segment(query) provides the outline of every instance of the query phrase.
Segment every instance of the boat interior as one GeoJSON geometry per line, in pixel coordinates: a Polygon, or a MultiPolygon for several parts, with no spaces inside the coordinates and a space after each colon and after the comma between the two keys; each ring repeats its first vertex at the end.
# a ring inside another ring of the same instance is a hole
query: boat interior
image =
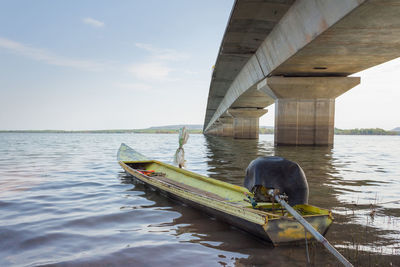
{"type": "MultiPolygon", "coordinates": [[[[238,205],[255,210],[256,211],[265,213],[269,218],[275,218],[285,216],[291,217],[284,208],[281,207],[279,203],[258,202],[256,206],[251,205],[251,201],[247,197],[247,195],[251,194],[246,188],[239,186],[230,184],[197,174],[160,162],[152,160],[146,161],[123,161],[127,166],[136,171],[138,175],[143,175],[146,177],[153,178],[159,181],[173,185],[183,189],[187,191],[203,195],[217,200],[231,203],[234,205],[238,205]]],[[[294,208],[301,214],[304,216],[308,216],[328,214],[328,211],[309,205],[296,205],[294,208]]]]}

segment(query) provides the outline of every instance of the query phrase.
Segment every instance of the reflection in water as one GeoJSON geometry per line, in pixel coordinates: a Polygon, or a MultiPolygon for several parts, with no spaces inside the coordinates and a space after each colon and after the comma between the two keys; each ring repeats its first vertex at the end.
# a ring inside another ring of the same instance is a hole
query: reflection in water
{"type": "Polygon", "coordinates": [[[310,188],[310,203],[319,203],[320,206],[332,205],[339,204],[335,195],[335,189],[330,186],[332,178],[332,174],[337,173],[332,163],[332,149],[325,147],[296,147],[290,146],[274,147],[272,142],[253,140],[236,140],[229,138],[219,138],[206,136],[206,145],[208,149],[207,157],[208,169],[211,177],[224,180],[231,183],[243,186],[245,171],[250,162],[258,157],[265,156],[280,156],[296,162],[303,168],[306,174],[310,188]]]}
{"type": "MultiPolygon", "coordinates": [[[[395,255],[400,254],[399,239],[400,217],[398,205],[396,209],[381,208],[376,201],[366,204],[364,199],[371,199],[370,192],[362,192],[365,187],[375,182],[361,179],[355,181],[346,179],[346,173],[343,173],[343,168],[348,167],[348,163],[335,154],[335,149],[331,147],[284,146],[274,147],[272,141],[265,138],[258,140],[236,140],[229,138],[206,137],[208,171],[211,177],[239,185],[243,185],[244,171],[252,160],[261,156],[280,156],[296,162],[302,167],[306,174],[310,190],[310,204],[330,209],[334,212],[335,221],[326,237],[334,244],[342,249],[343,253],[352,259],[356,263],[368,263],[373,256],[373,260],[380,263],[392,261],[391,257],[385,258],[378,255],[371,256],[371,253],[395,255]],[[359,203],[352,201],[352,196],[355,192],[359,193],[359,203]],[[379,208],[379,215],[375,212],[379,208]],[[372,223],[379,220],[381,223],[372,223]],[[387,215],[391,214],[392,218],[387,215]]],[[[296,248],[280,248],[280,254],[290,250],[290,255],[302,260],[305,255],[296,248]]],[[[325,254],[321,246],[316,246],[316,255],[325,254]]]]}
{"type": "Polygon", "coordinates": [[[225,138],[209,136],[205,136],[206,146],[208,150],[206,155],[208,167],[209,176],[213,178],[219,179],[224,181],[242,186],[246,168],[252,160],[260,156],[272,156],[274,152],[273,147],[261,143],[257,140],[235,140],[231,138],[225,138]]]}
{"type": "MultiPolygon", "coordinates": [[[[306,266],[306,252],[304,246],[284,246],[275,248],[271,245],[187,206],[174,202],[125,175],[116,161],[116,153],[120,143],[124,142],[150,158],[171,163],[178,141],[178,135],[136,134],[0,134],[0,266],[31,266],[51,264],[73,266],[263,266],[306,266]]],[[[310,203],[332,210],[336,219],[327,235],[328,239],[356,264],[362,265],[400,266],[400,178],[400,149],[400,137],[346,136],[336,137],[334,148],[314,147],[274,147],[272,135],[261,135],[259,140],[237,140],[192,135],[185,147],[188,170],[242,186],[246,167],[255,157],[277,155],[298,162],[306,173],[310,187],[310,203]]],[[[337,266],[337,261],[318,244],[310,246],[311,262],[321,266],[337,266]]]]}
{"type": "MultiPolygon", "coordinates": [[[[291,246],[275,247],[268,243],[254,237],[249,234],[218,220],[210,217],[202,212],[175,201],[166,198],[160,194],[134,179],[129,176],[120,175],[122,183],[133,184],[136,186],[131,190],[139,192],[145,192],[146,199],[154,202],[154,205],[141,208],[150,208],[165,209],[177,212],[181,215],[175,218],[170,222],[150,225],[160,230],[168,229],[169,233],[177,237],[180,242],[196,244],[219,251],[220,262],[221,264],[245,266],[263,265],[283,266],[289,263],[293,265],[304,266],[307,264],[306,259],[306,252],[304,247],[291,246]]],[[[312,256],[311,263],[318,263],[328,266],[336,260],[323,249],[318,249],[314,246],[310,251],[312,256]]]]}

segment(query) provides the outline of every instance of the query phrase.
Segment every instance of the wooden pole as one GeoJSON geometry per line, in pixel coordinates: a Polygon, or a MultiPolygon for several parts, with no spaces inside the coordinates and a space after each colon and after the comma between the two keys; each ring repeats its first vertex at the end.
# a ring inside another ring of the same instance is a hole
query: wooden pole
{"type": "Polygon", "coordinates": [[[329,243],[327,239],[322,236],[319,232],[314,229],[312,225],[307,222],[303,217],[288,204],[284,201],[280,195],[276,195],[272,189],[268,191],[268,194],[272,197],[279,203],[301,224],[314,236],[316,240],[324,245],[326,249],[334,255],[344,266],[349,267],[353,267],[353,265],[342,255],[329,243]]]}

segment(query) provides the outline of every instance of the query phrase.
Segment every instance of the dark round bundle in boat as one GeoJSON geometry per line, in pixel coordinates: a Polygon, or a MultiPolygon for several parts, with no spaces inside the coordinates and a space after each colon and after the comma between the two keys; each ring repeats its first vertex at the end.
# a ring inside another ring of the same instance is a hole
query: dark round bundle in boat
{"type": "Polygon", "coordinates": [[[278,189],[280,194],[287,194],[289,205],[293,206],[299,204],[308,204],[308,196],[309,192],[307,180],[303,170],[298,164],[281,157],[271,156],[273,157],[260,157],[252,161],[246,169],[246,176],[244,182],[244,186],[250,191],[254,193],[256,202],[271,201],[271,199],[266,193],[266,189],[278,189]]]}

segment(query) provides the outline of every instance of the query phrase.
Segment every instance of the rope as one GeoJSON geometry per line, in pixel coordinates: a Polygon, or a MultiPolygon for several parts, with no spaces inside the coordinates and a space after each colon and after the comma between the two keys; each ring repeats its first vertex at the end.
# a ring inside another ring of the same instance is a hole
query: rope
{"type": "Polygon", "coordinates": [[[174,158],[174,163],[180,167],[178,168],[182,168],[185,167],[184,151],[183,146],[185,144],[186,144],[189,137],[189,135],[185,127],[184,127],[179,130],[179,137],[178,142],[179,140],[179,146],[177,150],[176,151],[174,158]]]}

